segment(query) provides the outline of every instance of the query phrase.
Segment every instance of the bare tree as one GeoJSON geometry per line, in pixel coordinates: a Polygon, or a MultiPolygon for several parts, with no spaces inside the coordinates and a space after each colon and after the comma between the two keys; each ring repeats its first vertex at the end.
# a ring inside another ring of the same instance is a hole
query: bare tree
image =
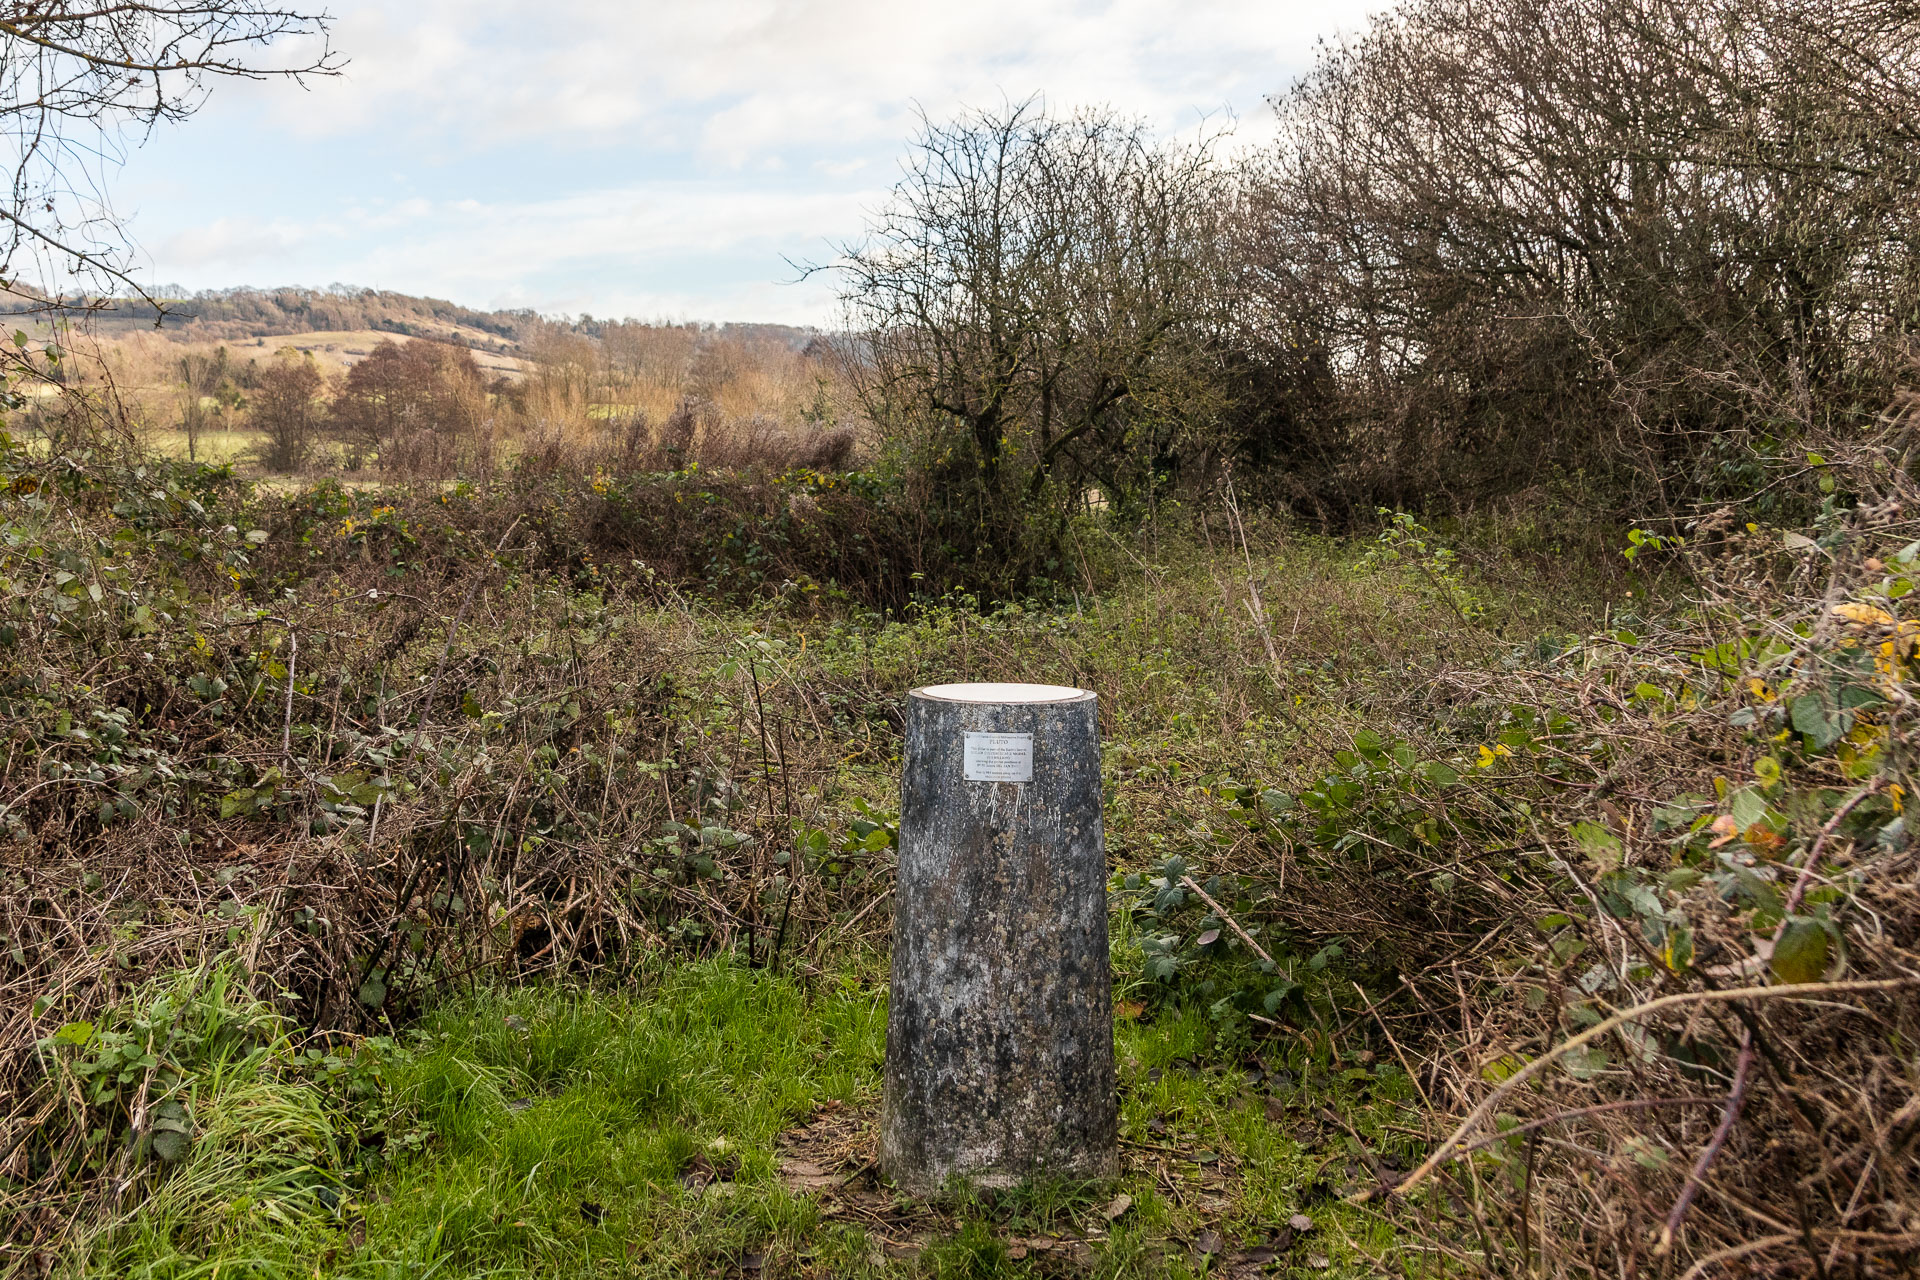
{"type": "Polygon", "coordinates": [[[417,338],[403,344],[385,340],[350,369],[333,407],[334,428],[359,457],[371,457],[383,471],[449,475],[458,467],[462,454],[487,451],[488,401],[485,379],[469,349],[417,338]]]}
{"type": "Polygon", "coordinates": [[[196,460],[200,438],[209,425],[221,412],[218,403],[210,411],[206,402],[219,394],[230,373],[231,363],[228,349],[221,345],[212,354],[189,352],[177,361],[182,383],[181,401],[182,429],[187,438],[189,460],[196,460]]]}
{"type": "Polygon", "coordinates": [[[160,121],[182,121],[201,107],[213,82],[225,78],[305,77],[337,74],[344,63],[328,46],[328,16],[281,7],[270,0],[118,0],[104,4],[73,0],[5,0],[0,3],[0,135],[11,149],[11,183],[0,201],[0,221],[7,227],[0,255],[0,278],[38,293],[46,303],[72,305],[75,291],[141,290],[128,272],[124,242],[107,193],[107,178],[127,149],[160,121]],[[263,56],[273,46],[286,45],[285,57],[268,62],[263,56]]]}
{"type": "MultiPolygon", "coordinates": [[[[36,316],[60,328],[92,312],[112,307],[114,295],[135,295],[146,308],[162,309],[131,274],[130,249],[109,199],[109,180],[124,155],[158,123],[191,117],[217,80],[334,75],[345,65],[328,45],[329,17],[259,0],[0,0],[0,137],[8,151],[9,185],[0,195],[0,293],[14,316],[36,316]]],[[[0,344],[0,386],[58,380],[62,345],[56,340],[41,344],[0,344]]],[[[125,415],[109,382],[104,395],[66,394],[67,418],[76,421],[125,428],[125,415]]]]}
{"type": "Polygon", "coordinates": [[[1058,119],[1032,101],[943,124],[925,121],[903,178],[859,245],[846,246],[837,265],[857,354],[858,383],[871,416],[901,439],[917,440],[930,461],[949,470],[962,464],[982,493],[1036,499],[1052,485],[1071,498],[1092,478],[1120,499],[1140,490],[1180,427],[1206,418],[1201,370],[1212,358],[1207,341],[1219,303],[1211,226],[1220,184],[1210,147],[1157,143],[1141,124],[1098,111],[1058,119]],[[1175,385],[1197,400],[1172,413],[1165,403],[1175,385]]]}
{"type": "Polygon", "coordinates": [[[310,354],[284,347],[272,365],[260,375],[252,409],[252,424],[265,435],[259,459],[269,470],[286,473],[297,471],[309,458],[322,412],[318,398],[325,383],[310,354]]]}
{"type": "Polygon", "coordinates": [[[1920,8],[1900,0],[1414,0],[1353,41],[1328,46],[1314,71],[1279,102],[1281,135],[1241,204],[1242,342],[1271,368],[1296,367],[1309,351],[1339,391],[1327,421],[1344,443],[1334,469],[1382,501],[1480,500],[1564,475],[1636,504],[1761,488],[1754,465],[1792,433],[1857,422],[1885,403],[1920,309],[1920,8]]]}

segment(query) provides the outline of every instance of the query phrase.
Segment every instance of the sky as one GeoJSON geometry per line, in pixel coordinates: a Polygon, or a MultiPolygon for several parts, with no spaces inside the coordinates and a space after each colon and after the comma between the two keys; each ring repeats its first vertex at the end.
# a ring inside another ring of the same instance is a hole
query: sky
{"type": "Polygon", "coordinates": [[[1101,105],[1144,118],[1165,135],[1231,128],[1230,145],[1256,145],[1271,121],[1266,101],[1308,67],[1316,40],[1358,30],[1374,5],[1355,0],[946,0],[332,0],[334,46],[350,61],[339,79],[222,83],[186,124],[164,126],[131,153],[111,187],[144,283],[188,288],[349,284],[440,297],[482,309],[528,307],[549,315],[831,324],[835,310],[830,278],[799,279],[792,262],[826,262],[884,200],[921,110],[938,119],[1039,94],[1056,110],[1101,105]]]}

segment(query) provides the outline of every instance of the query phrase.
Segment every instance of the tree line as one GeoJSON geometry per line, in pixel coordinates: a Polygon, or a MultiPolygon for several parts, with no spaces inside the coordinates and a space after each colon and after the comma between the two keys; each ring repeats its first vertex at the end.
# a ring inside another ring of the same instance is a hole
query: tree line
{"type": "MultiPolygon", "coordinates": [[[[251,367],[243,377],[250,386],[249,423],[261,438],[258,461],[272,471],[291,472],[303,469],[323,440],[333,443],[346,470],[357,471],[369,466],[403,475],[445,475],[492,466],[487,428],[493,412],[489,381],[467,348],[429,341],[382,341],[331,386],[309,354],[287,347],[265,368],[251,367]]],[[[200,412],[201,396],[218,387],[229,362],[224,346],[210,356],[183,356],[188,416],[200,412]]]]}
{"type": "Polygon", "coordinates": [[[846,305],[845,357],[870,418],[980,538],[1010,517],[1055,519],[1087,500],[1138,510],[1168,487],[1238,474],[1304,514],[1334,524],[1383,504],[1459,509],[1546,487],[1606,511],[1678,510],[1767,489],[1767,478],[1882,414],[1909,372],[1920,299],[1920,8],[1904,0],[1410,0],[1356,38],[1324,45],[1311,71],[1275,100],[1277,138],[1249,154],[1222,138],[1170,142],[1109,111],[1055,114],[1036,100],[923,127],[893,198],[835,264],[846,305]]]}
{"type": "MultiPolygon", "coordinates": [[[[584,477],[603,472],[659,472],[694,467],[783,471],[795,467],[845,469],[855,458],[855,433],[838,423],[840,390],[823,341],[795,347],[806,332],[767,327],[599,321],[530,321],[517,371],[488,371],[463,344],[424,339],[382,340],[368,349],[347,348],[347,368],[329,374],[308,347],[285,347],[267,358],[241,359],[225,346],[168,355],[160,372],[168,387],[161,402],[132,406],[157,421],[173,418],[194,460],[209,429],[243,427],[253,436],[252,462],[281,474],[334,469],[399,479],[483,476],[511,459],[584,477]]],[[[44,411],[27,421],[51,435],[44,411]]],[[[123,361],[129,382],[142,376],[138,367],[123,361]]]]}

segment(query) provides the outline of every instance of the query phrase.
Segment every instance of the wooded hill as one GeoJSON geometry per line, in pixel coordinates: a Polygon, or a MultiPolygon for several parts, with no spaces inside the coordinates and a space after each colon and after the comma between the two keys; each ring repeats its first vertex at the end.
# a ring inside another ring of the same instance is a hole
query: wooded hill
{"type": "MultiPolygon", "coordinates": [[[[536,337],[561,332],[597,337],[608,321],[591,317],[544,316],[530,309],[483,311],[443,299],[417,296],[393,291],[335,284],[322,288],[294,287],[269,288],[239,287],[191,292],[173,286],[155,290],[151,297],[112,298],[89,318],[96,332],[107,337],[156,328],[173,338],[189,342],[224,342],[309,333],[372,331],[439,340],[502,353],[523,354],[536,337]]],[[[814,330],[784,325],[756,323],[721,323],[696,326],[722,336],[746,340],[775,340],[800,350],[818,334],[814,330]]],[[[24,314],[27,305],[7,310],[24,314]]]]}

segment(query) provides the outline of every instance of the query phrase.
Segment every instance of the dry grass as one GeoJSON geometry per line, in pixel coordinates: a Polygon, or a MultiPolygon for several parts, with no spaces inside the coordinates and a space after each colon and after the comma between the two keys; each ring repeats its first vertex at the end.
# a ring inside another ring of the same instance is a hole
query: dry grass
{"type": "MultiPolygon", "coordinates": [[[[853,397],[832,360],[800,353],[782,338],[742,336],[690,326],[612,323],[592,337],[567,326],[529,321],[530,337],[511,354],[474,339],[473,358],[493,386],[478,452],[502,460],[533,454],[545,465],[660,469],[808,465],[845,466],[868,433],[838,424],[858,419],[853,397]]],[[[262,440],[250,427],[247,402],[252,379],[288,349],[310,355],[331,389],[337,389],[349,369],[381,343],[419,340],[373,329],[275,335],[222,343],[185,341],[177,334],[115,328],[110,332],[73,331],[65,335],[70,385],[109,407],[107,417],[164,456],[188,457],[181,361],[225,349],[231,366],[227,403],[203,400],[213,420],[193,454],[202,461],[252,465],[262,440]]],[[[321,474],[339,464],[335,449],[317,449],[311,471],[321,474]]]]}

